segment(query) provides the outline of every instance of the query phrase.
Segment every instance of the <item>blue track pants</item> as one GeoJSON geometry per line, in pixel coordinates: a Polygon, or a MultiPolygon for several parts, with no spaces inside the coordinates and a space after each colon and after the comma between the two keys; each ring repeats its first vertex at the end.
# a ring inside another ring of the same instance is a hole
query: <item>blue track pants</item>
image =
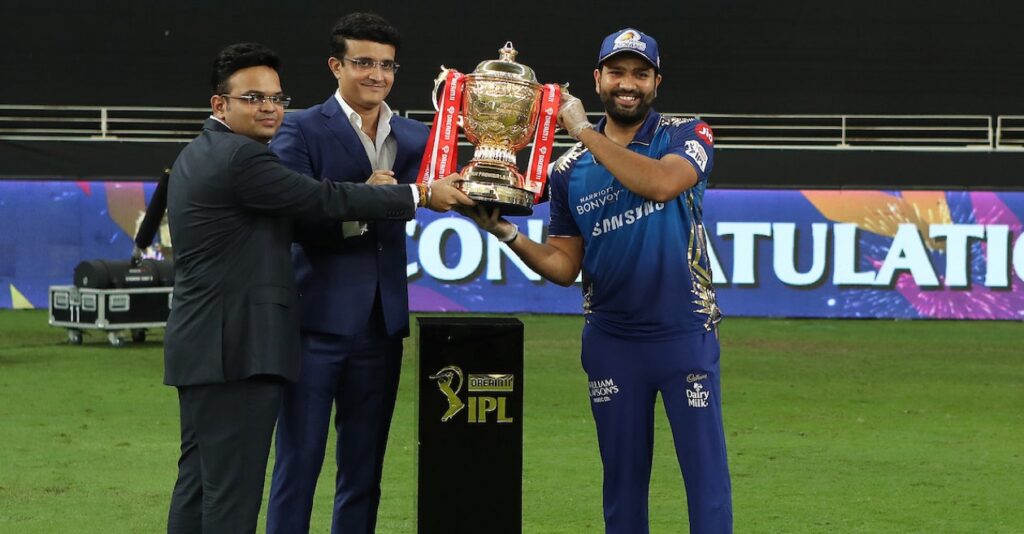
{"type": "Polygon", "coordinates": [[[716,331],[661,341],[646,341],[614,337],[587,323],[582,337],[582,364],[588,376],[592,410],[596,425],[604,473],[603,491],[606,532],[610,534],[648,534],[648,494],[652,462],[656,394],[661,393],[673,435],[677,457],[685,484],[691,534],[732,533],[731,489],[728,471],[721,405],[719,360],[720,352],[716,331]]]}

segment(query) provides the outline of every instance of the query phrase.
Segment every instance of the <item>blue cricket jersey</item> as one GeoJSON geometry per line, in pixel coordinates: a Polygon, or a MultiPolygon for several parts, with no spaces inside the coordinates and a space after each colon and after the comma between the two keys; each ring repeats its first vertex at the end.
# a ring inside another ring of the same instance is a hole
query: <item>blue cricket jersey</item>
{"type": "MultiPolygon", "coordinates": [[[[710,331],[721,317],[713,288],[702,219],[702,200],[713,162],[713,133],[704,121],[662,116],[652,109],[627,149],[658,160],[668,154],[680,155],[692,164],[699,178],[696,184],[669,202],[661,203],[643,198],[628,190],[579,143],[557,161],[550,180],[551,215],[549,236],[581,236],[584,242],[583,275],[584,314],[593,325],[613,335],[654,339],[677,337],[694,332],[710,331]]],[[[602,133],[605,123],[603,119],[596,127],[602,133]]]]}

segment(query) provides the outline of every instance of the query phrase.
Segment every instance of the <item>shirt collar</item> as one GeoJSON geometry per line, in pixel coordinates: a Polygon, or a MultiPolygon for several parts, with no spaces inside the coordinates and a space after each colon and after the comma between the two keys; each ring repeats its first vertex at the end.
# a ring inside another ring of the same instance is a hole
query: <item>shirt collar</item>
{"type": "MultiPolygon", "coordinates": [[[[342,110],[350,123],[354,125],[357,129],[361,129],[362,125],[362,118],[341,96],[340,89],[334,95],[342,110]]],[[[393,115],[392,111],[386,102],[382,102],[378,122],[378,129],[385,125],[389,125],[393,115]]]]}
{"type": "MultiPolygon", "coordinates": [[[[648,112],[642,124],[635,134],[630,144],[637,143],[645,145],[650,145],[660,119],[660,114],[652,108],[648,112]]],[[[594,128],[599,132],[603,134],[607,120],[607,116],[600,118],[600,120],[594,128]]]]}

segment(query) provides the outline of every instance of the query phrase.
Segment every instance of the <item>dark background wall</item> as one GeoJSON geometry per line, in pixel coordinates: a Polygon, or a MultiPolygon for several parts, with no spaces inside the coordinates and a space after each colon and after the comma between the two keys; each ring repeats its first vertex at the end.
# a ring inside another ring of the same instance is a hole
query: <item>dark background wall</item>
{"type": "Polygon", "coordinates": [[[50,104],[206,106],[208,66],[217,49],[232,42],[255,40],[270,45],[284,58],[284,86],[302,108],[324,100],[335,83],[326,70],[327,32],[340,14],[371,9],[389,18],[403,32],[402,67],[390,103],[399,109],[427,108],[430,84],[440,64],[468,71],[510,39],[520,51],[520,60],[534,68],[542,81],[569,81],[590,107],[596,109],[590,74],[602,36],[629,25],[654,35],[661,42],[665,80],[657,106],[664,111],[732,113],[1024,114],[1024,39],[1020,38],[1024,12],[1017,1],[809,1],[698,0],[684,1],[433,2],[359,1],[333,2],[248,0],[244,2],[176,1],[93,2],[2,0],[0,42],[0,104],[50,104]],[[537,16],[543,7],[549,18],[537,16]]]}
{"type": "MultiPolygon", "coordinates": [[[[336,87],[326,68],[329,29],[341,14],[368,9],[388,17],[402,32],[401,69],[388,103],[398,109],[428,109],[429,93],[440,64],[469,72],[510,39],[543,82],[569,82],[591,111],[599,110],[591,75],[600,41],[607,34],[630,25],[655,36],[661,43],[664,79],[656,104],[661,111],[715,113],[980,114],[993,115],[1024,114],[1024,1],[758,1],[753,0],[478,2],[347,1],[335,2],[248,0],[244,2],[143,0],[107,2],[0,0],[0,104],[129,105],[207,107],[209,66],[219,48],[239,41],[261,41],[283,56],[283,85],[301,108],[323,101],[336,87]]],[[[889,187],[1020,188],[1024,153],[1001,152],[955,153],[840,151],[719,150],[712,183],[718,187],[889,187]]],[[[0,141],[0,178],[117,179],[155,179],[181,148],[179,144],[22,142],[0,141]]]]}

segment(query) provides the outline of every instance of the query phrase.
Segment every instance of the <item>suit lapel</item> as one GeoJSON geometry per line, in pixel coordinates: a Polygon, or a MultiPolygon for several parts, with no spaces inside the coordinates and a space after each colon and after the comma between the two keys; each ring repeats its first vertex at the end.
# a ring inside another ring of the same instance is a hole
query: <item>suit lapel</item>
{"type": "Polygon", "coordinates": [[[406,161],[410,156],[410,151],[411,141],[406,130],[401,122],[396,120],[397,115],[393,115],[390,122],[391,132],[396,142],[396,153],[395,162],[393,166],[396,174],[404,170],[407,163],[406,161]]]}
{"type": "Polygon", "coordinates": [[[369,177],[373,170],[369,161],[362,143],[348,119],[344,114],[334,95],[333,95],[324,102],[321,110],[326,128],[339,140],[342,147],[348,154],[352,162],[357,162],[364,175],[369,177]]]}
{"type": "Polygon", "coordinates": [[[396,142],[397,148],[394,168],[395,172],[403,174],[406,180],[399,179],[406,183],[414,183],[418,177],[418,173],[425,150],[424,139],[416,130],[416,125],[399,119],[398,115],[394,115],[391,120],[392,132],[396,142]]]}

